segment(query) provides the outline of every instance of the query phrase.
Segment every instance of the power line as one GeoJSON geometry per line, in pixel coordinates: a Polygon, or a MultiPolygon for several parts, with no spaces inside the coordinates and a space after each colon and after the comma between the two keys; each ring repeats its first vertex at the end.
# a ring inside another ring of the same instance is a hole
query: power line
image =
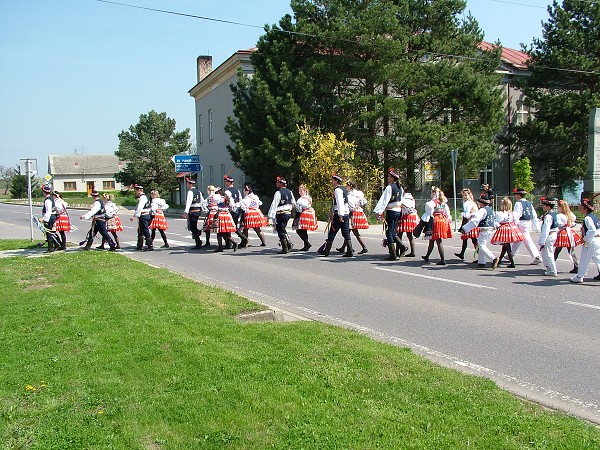
{"type": "MultiPolygon", "coordinates": [[[[265,29],[261,26],[227,20],[172,11],[145,7],[107,0],[95,0],[99,2],[138,9],[191,18],[252,28],[265,29]]],[[[272,31],[284,33],[297,36],[314,38],[322,40],[332,40],[364,46],[380,47],[385,45],[368,42],[361,42],[349,39],[321,36],[313,34],[272,28],[272,31]]],[[[485,61],[487,59],[483,57],[447,54],[436,52],[427,52],[428,54],[452,59],[475,60],[485,61]]],[[[600,75],[599,71],[591,71],[543,66],[538,65],[537,67],[570,73],[593,75],[600,75]]],[[[521,6],[540,7],[536,5],[531,5],[508,1],[509,0],[488,0],[501,3],[508,3],[521,6]]],[[[596,0],[578,0],[595,4],[596,0]]],[[[418,53],[416,50],[411,53],[418,53]]]]}

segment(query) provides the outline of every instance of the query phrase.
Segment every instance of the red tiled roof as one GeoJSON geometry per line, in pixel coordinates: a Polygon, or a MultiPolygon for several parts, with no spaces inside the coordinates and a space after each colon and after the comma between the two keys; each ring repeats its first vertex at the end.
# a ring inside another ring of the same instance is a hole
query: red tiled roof
{"type": "MultiPolygon", "coordinates": [[[[527,69],[527,63],[530,58],[526,53],[510,48],[506,47],[502,47],[501,60],[506,63],[513,65],[516,69],[527,69]]],[[[494,49],[497,46],[484,41],[479,45],[479,48],[485,51],[489,51],[494,49]]]]}

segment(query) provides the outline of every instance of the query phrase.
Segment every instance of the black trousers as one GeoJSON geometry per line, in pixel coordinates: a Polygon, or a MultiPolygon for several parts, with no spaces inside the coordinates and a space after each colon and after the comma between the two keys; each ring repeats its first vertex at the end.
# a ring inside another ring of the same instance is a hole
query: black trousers
{"type": "Polygon", "coordinates": [[[331,225],[328,234],[327,241],[333,242],[337,234],[338,230],[341,230],[342,235],[344,238],[344,240],[351,240],[350,229],[350,224],[349,215],[343,215],[343,222],[340,218],[339,214],[336,212],[333,217],[331,225]]]}
{"type": "Polygon", "coordinates": [[[276,215],[276,229],[278,236],[280,240],[287,239],[287,233],[286,228],[291,215],[290,213],[281,213],[276,215]]]}
{"type": "Polygon", "coordinates": [[[150,214],[144,214],[139,217],[138,228],[138,240],[143,237],[149,242],[151,238],[149,226],[151,222],[151,218],[150,214]]]}
{"type": "Polygon", "coordinates": [[[113,247],[114,245],[113,241],[107,230],[106,225],[106,221],[104,220],[94,220],[94,231],[93,235],[95,236],[98,233],[108,242],[110,247],[113,247]]]}
{"type": "Polygon", "coordinates": [[[200,218],[201,214],[201,209],[195,210],[190,209],[189,213],[188,214],[188,223],[189,229],[192,234],[193,237],[199,237],[201,234],[201,230],[198,229],[198,222],[200,218]]]}

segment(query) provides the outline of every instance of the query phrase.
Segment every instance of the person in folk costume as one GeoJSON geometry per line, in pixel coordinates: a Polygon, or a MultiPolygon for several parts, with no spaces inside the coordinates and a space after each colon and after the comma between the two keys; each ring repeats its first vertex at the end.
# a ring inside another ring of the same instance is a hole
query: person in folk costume
{"type": "MultiPolygon", "coordinates": [[[[578,274],[569,280],[574,283],[583,283],[585,277],[587,273],[588,267],[592,259],[595,263],[599,272],[600,272],[600,219],[594,213],[595,208],[589,199],[585,197],[582,201],[579,209],[582,214],[586,214],[582,226],[582,235],[583,243],[579,261],[578,274]]],[[[600,273],[594,279],[595,280],[600,280],[600,273]]]]}
{"type": "Polygon", "coordinates": [[[231,196],[225,194],[222,188],[218,187],[212,197],[214,202],[216,202],[218,209],[217,215],[212,219],[211,228],[217,232],[217,236],[218,248],[214,252],[224,252],[223,240],[225,240],[226,246],[225,248],[232,248],[235,253],[239,245],[231,238],[231,233],[235,232],[237,229],[230,212],[233,205],[233,200],[231,196]]]}
{"type": "MultiPolygon", "coordinates": [[[[107,230],[112,236],[116,244],[115,249],[121,249],[119,239],[117,233],[124,231],[123,226],[121,221],[117,214],[119,209],[118,205],[114,201],[115,197],[114,194],[104,194],[103,197],[105,201],[106,219],[107,217],[106,224],[107,230]]],[[[103,238],[102,243],[103,248],[105,241],[103,238]]]]}
{"type": "Polygon", "coordinates": [[[55,230],[60,234],[60,238],[61,246],[55,250],[66,250],[66,232],[71,232],[71,225],[67,210],[68,203],[62,199],[61,193],[55,190],[52,194],[54,198],[55,206],[57,214],[57,218],[55,224],[55,230]]]}
{"type": "Polygon", "coordinates": [[[94,236],[98,233],[105,239],[109,246],[109,251],[115,251],[116,247],[107,230],[106,225],[106,212],[104,202],[100,198],[98,193],[95,189],[90,193],[94,200],[94,201],[90,211],[80,217],[81,220],[86,220],[93,219],[92,226],[92,233],[90,233],[85,246],[82,250],[90,250],[94,236]]]}
{"type": "Polygon", "coordinates": [[[136,184],[134,187],[136,195],[138,199],[137,205],[133,215],[130,219],[131,222],[136,218],[138,219],[137,238],[136,250],[141,251],[153,251],[153,247],[149,227],[152,219],[151,216],[151,200],[145,195],[143,186],[136,184]],[[145,239],[146,247],[142,247],[145,239]]]}
{"type": "Polygon", "coordinates": [[[234,186],[234,179],[228,175],[224,175],[224,184],[226,188],[224,191],[224,195],[230,197],[231,201],[229,202],[230,206],[230,214],[236,226],[235,232],[241,240],[238,248],[246,248],[248,244],[248,240],[247,236],[243,234],[242,230],[243,226],[243,217],[240,225],[240,218],[241,212],[238,206],[242,200],[242,196],[239,189],[234,186]]]}
{"type": "Polygon", "coordinates": [[[427,254],[421,257],[428,263],[435,243],[438,249],[440,260],[436,265],[446,265],[444,248],[443,247],[443,239],[447,239],[452,237],[452,233],[450,225],[450,212],[445,195],[438,187],[432,187],[431,200],[425,204],[425,212],[421,218],[424,222],[428,222],[433,217],[433,226],[427,231],[425,236],[429,239],[427,254]]]}
{"type": "Polygon", "coordinates": [[[195,246],[191,249],[197,250],[202,248],[201,231],[198,227],[198,222],[202,212],[204,199],[200,190],[195,186],[196,184],[195,180],[188,178],[186,180],[186,184],[188,191],[186,197],[186,202],[184,210],[183,218],[187,219],[188,228],[190,231],[195,242],[195,246]]]}
{"type": "Polygon", "coordinates": [[[240,245],[240,247],[247,245],[248,241],[248,230],[253,229],[259,238],[261,242],[260,246],[264,247],[266,245],[264,232],[262,231],[261,227],[268,226],[268,222],[260,209],[262,202],[257,195],[253,193],[252,187],[248,183],[244,187],[244,197],[239,204],[239,208],[243,211],[243,233],[247,240],[240,245]]]}
{"type": "MultiPolygon", "coordinates": [[[[413,195],[405,190],[402,200],[402,214],[398,224],[397,232],[401,241],[402,239],[403,233],[406,233],[409,243],[411,249],[410,253],[403,255],[406,257],[415,257],[415,243],[413,233],[413,231],[419,222],[419,217],[416,208],[416,203],[413,195]]],[[[400,248],[396,248],[396,253],[398,257],[400,253],[400,248]]]]}
{"type": "Polygon", "coordinates": [[[280,241],[281,248],[280,254],[286,254],[293,248],[286,230],[287,225],[291,216],[291,212],[296,203],[293,193],[287,188],[287,179],[278,176],[276,179],[276,183],[277,191],[275,192],[273,200],[268,213],[268,217],[271,221],[273,226],[276,230],[280,241]]]}
{"type": "Polygon", "coordinates": [[[464,188],[461,192],[463,200],[462,222],[460,227],[462,244],[461,251],[455,254],[459,259],[464,260],[469,240],[471,241],[476,253],[478,248],[477,240],[479,232],[477,227],[467,233],[463,231],[463,226],[471,219],[472,215],[476,213],[478,209],[477,203],[475,201],[472,191],[468,188],[464,188]]]}
{"type": "Polygon", "coordinates": [[[348,202],[348,193],[342,184],[342,177],[334,173],[332,174],[333,200],[330,212],[330,225],[327,238],[322,247],[316,252],[323,256],[328,256],[338,231],[341,230],[345,243],[345,253],[341,256],[346,257],[353,257],[353,252],[351,240],[350,229],[349,209],[348,202]]]}
{"type": "Polygon", "coordinates": [[[164,213],[169,207],[165,200],[160,197],[158,190],[153,190],[150,192],[151,202],[151,210],[152,220],[149,227],[151,230],[151,240],[153,243],[156,235],[156,230],[158,230],[164,242],[162,248],[169,248],[169,246],[165,232],[168,228],[168,226],[164,213]]]}
{"type": "Polygon", "coordinates": [[[217,215],[218,211],[218,206],[215,200],[214,196],[217,190],[216,186],[210,185],[207,188],[207,199],[203,202],[202,207],[203,210],[207,211],[207,215],[204,222],[202,229],[205,233],[206,241],[203,247],[210,247],[210,237],[212,225],[213,221],[217,215]]]}
{"type": "Polygon", "coordinates": [[[376,215],[381,218],[385,211],[386,241],[384,241],[388,248],[389,254],[388,260],[397,260],[396,245],[400,248],[399,256],[403,256],[407,249],[397,234],[397,226],[402,214],[402,200],[404,192],[398,175],[393,168],[389,168],[387,175],[387,180],[388,184],[384,190],[377,204],[373,210],[376,215]]]}
{"type": "Polygon", "coordinates": [[[559,230],[557,235],[557,239],[555,243],[554,259],[557,260],[559,255],[563,248],[567,249],[569,257],[573,264],[573,269],[569,272],[574,274],[578,273],[578,261],[575,252],[575,248],[582,243],[581,237],[573,230],[576,224],[576,216],[571,211],[567,202],[563,200],[558,200],[558,209],[557,219],[559,223],[559,230]]]}
{"type": "Polygon", "coordinates": [[[299,197],[296,204],[297,215],[293,227],[298,235],[303,240],[304,245],[299,251],[308,251],[311,247],[308,237],[308,231],[316,231],[318,228],[318,224],[315,211],[312,207],[312,200],[307,187],[304,183],[299,186],[299,197]]]}
{"type": "Polygon", "coordinates": [[[559,223],[557,217],[557,213],[553,210],[557,203],[557,198],[551,198],[541,197],[540,200],[544,214],[541,227],[540,235],[538,243],[543,262],[546,268],[545,275],[555,277],[557,276],[557,270],[554,258],[554,246],[557,238],[557,234],[559,227],[559,223]]]}
{"type": "Polygon", "coordinates": [[[45,185],[42,188],[44,199],[42,210],[42,216],[41,220],[44,224],[45,228],[49,230],[46,234],[47,244],[48,245],[47,252],[50,253],[63,246],[54,230],[55,223],[57,219],[57,213],[54,199],[52,195],[52,190],[49,186],[45,185]],[[56,242],[56,248],[54,247],[56,242]]]}
{"type": "Polygon", "coordinates": [[[491,240],[491,244],[501,244],[502,246],[500,256],[494,260],[492,269],[496,269],[498,265],[506,254],[508,257],[510,262],[507,268],[513,268],[515,267],[511,244],[515,242],[519,242],[525,239],[522,233],[519,229],[514,220],[513,206],[511,201],[508,197],[504,197],[501,202],[500,211],[497,211],[495,215],[495,219],[499,226],[496,230],[491,240]]]}
{"type": "Polygon", "coordinates": [[[477,239],[478,247],[478,252],[477,269],[486,269],[486,262],[492,262],[492,266],[497,266],[498,262],[489,248],[488,245],[494,233],[495,227],[494,228],[495,221],[494,212],[491,206],[491,200],[482,194],[477,200],[479,209],[463,227],[463,232],[468,233],[475,228],[479,228],[479,234],[477,239]]]}
{"type": "MultiPolygon", "coordinates": [[[[368,221],[362,207],[366,206],[367,202],[362,191],[356,189],[356,184],[351,181],[346,181],[346,188],[348,195],[349,218],[350,222],[350,229],[363,249],[357,253],[360,254],[366,254],[368,251],[359,231],[361,229],[368,229],[369,227],[368,221]]],[[[346,248],[346,244],[345,241],[341,248],[335,248],[339,252],[344,253],[346,248]]]]}
{"type": "Polygon", "coordinates": [[[519,229],[525,237],[524,241],[513,243],[512,248],[513,256],[517,254],[522,244],[524,244],[527,250],[533,259],[530,265],[537,265],[541,263],[541,259],[539,251],[532,238],[530,232],[538,230],[538,222],[537,213],[531,202],[525,198],[527,191],[521,188],[516,188],[513,190],[516,199],[513,210],[515,221],[519,229]]]}

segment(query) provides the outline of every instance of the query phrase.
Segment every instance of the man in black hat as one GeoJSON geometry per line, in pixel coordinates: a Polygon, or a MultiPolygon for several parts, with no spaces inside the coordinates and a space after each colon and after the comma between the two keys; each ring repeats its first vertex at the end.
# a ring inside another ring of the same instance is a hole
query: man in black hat
{"type": "Polygon", "coordinates": [[[408,249],[397,235],[397,226],[402,214],[402,201],[404,193],[399,175],[393,168],[389,168],[387,175],[387,180],[388,184],[373,211],[380,217],[385,213],[386,237],[389,254],[388,260],[397,260],[397,255],[403,256],[408,249]]]}
{"type": "Polygon", "coordinates": [[[486,196],[482,194],[477,200],[479,208],[477,212],[471,216],[469,222],[462,226],[465,234],[477,227],[479,228],[479,235],[477,239],[478,245],[478,269],[486,269],[486,262],[492,262],[492,268],[495,269],[499,263],[499,259],[495,257],[488,247],[495,230],[494,225],[494,212],[491,206],[491,200],[486,196]]]}
{"type": "Polygon", "coordinates": [[[107,243],[111,249],[108,251],[115,251],[115,244],[108,232],[106,226],[106,213],[103,201],[99,198],[99,194],[95,189],[90,193],[94,200],[94,201],[89,212],[79,217],[82,220],[86,220],[93,219],[90,232],[88,235],[86,244],[83,250],[90,250],[94,237],[98,232],[107,243]]]}
{"type": "Polygon", "coordinates": [[[223,193],[232,200],[229,203],[234,205],[234,207],[229,208],[232,218],[236,227],[236,233],[241,240],[241,242],[238,247],[241,248],[246,248],[248,243],[248,239],[242,232],[239,227],[238,223],[240,219],[240,212],[239,205],[242,199],[241,193],[239,189],[234,186],[234,179],[228,175],[224,175],[224,184],[226,188],[223,193]]]}
{"type": "Polygon", "coordinates": [[[45,227],[48,231],[46,233],[47,247],[48,245],[47,252],[50,253],[61,247],[60,241],[57,234],[52,230],[58,216],[57,213],[55,203],[50,186],[45,185],[41,187],[44,195],[44,201],[42,209],[42,221],[45,227]]]}
{"type": "Polygon", "coordinates": [[[204,200],[202,193],[195,185],[196,183],[193,179],[187,178],[186,181],[186,185],[188,189],[183,217],[188,220],[188,227],[196,244],[192,249],[202,249],[202,242],[200,238],[201,234],[201,230],[198,227],[198,221],[200,218],[203,206],[204,200]]]}
{"type": "Polygon", "coordinates": [[[327,239],[323,248],[318,250],[318,253],[324,256],[328,256],[337,233],[340,228],[344,239],[346,252],[341,256],[346,257],[353,257],[353,252],[349,226],[349,216],[348,193],[342,184],[342,178],[338,175],[334,173],[332,176],[333,194],[333,202],[330,213],[330,226],[327,239]]]}
{"type": "Polygon", "coordinates": [[[153,251],[153,246],[149,226],[151,222],[151,200],[145,195],[143,186],[136,184],[134,187],[136,195],[138,198],[138,202],[134,214],[130,219],[132,222],[136,217],[138,218],[137,241],[136,250],[143,251],[153,251]],[[146,247],[142,246],[145,239],[146,247]]]}
{"type": "Polygon", "coordinates": [[[515,188],[514,191],[516,201],[514,205],[513,212],[514,219],[519,229],[525,237],[524,241],[512,243],[512,250],[513,256],[516,255],[520,248],[522,243],[524,243],[527,250],[533,259],[531,264],[536,265],[541,263],[540,253],[531,236],[530,231],[537,229],[537,213],[531,202],[525,198],[527,191],[521,188],[515,188]]]}
{"type": "Polygon", "coordinates": [[[557,277],[557,272],[556,263],[554,257],[554,245],[556,241],[559,228],[559,224],[557,218],[557,214],[554,209],[559,201],[555,198],[540,197],[540,202],[545,213],[542,219],[542,223],[538,242],[543,262],[546,268],[545,275],[553,277],[557,277]]]}
{"type": "Polygon", "coordinates": [[[295,204],[295,199],[293,193],[287,187],[287,180],[283,177],[276,177],[276,183],[277,191],[276,191],[270,208],[268,213],[268,217],[271,221],[277,232],[282,249],[279,253],[284,254],[288,253],[292,246],[286,230],[287,224],[291,216],[291,212],[295,204]]]}

